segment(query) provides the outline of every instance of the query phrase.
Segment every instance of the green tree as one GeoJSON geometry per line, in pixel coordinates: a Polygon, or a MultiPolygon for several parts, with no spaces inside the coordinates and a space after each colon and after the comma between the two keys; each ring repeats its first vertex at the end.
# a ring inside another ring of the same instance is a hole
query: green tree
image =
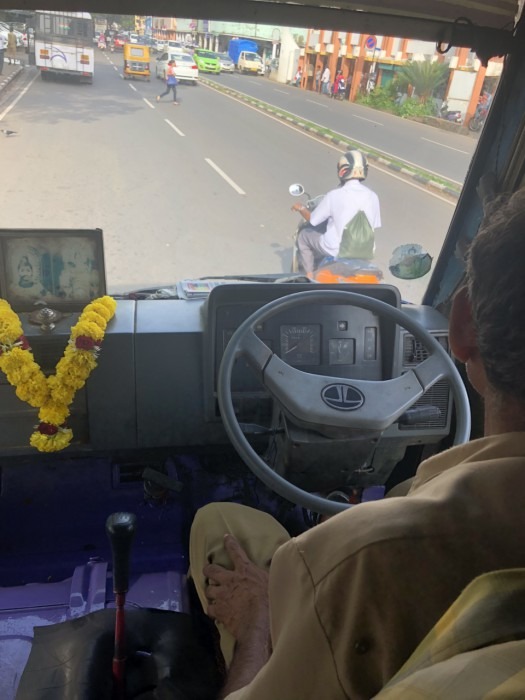
{"type": "Polygon", "coordinates": [[[404,66],[399,73],[400,78],[405,80],[414,87],[415,91],[421,102],[425,101],[432,95],[435,90],[447,81],[449,74],[449,69],[448,65],[438,62],[418,61],[412,61],[404,66]]]}

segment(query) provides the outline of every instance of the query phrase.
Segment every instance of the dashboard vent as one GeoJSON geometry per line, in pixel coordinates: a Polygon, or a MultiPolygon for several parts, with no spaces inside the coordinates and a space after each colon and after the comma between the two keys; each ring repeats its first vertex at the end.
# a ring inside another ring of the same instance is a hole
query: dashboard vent
{"type": "MultiPolygon", "coordinates": [[[[398,425],[400,430],[437,429],[442,429],[446,428],[448,420],[450,390],[447,380],[442,380],[429,389],[412,407],[415,408],[430,406],[434,406],[440,409],[442,415],[436,420],[413,424],[409,426],[398,425]]],[[[407,369],[415,366],[423,361],[429,356],[429,352],[423,347],[422,343],[411,335],[407,333],[403,339],[403,356],[402,360],[403,368],[407,369]]],[[[448,338],[444,335],[439,336],[434,336],[447,353],[449,352],[448,338]]]]}
{"type": "MultiPolygon", "coordinates": [[[[421,342],[409,334],[405,334],[403,341],[403,359],[402,361],[403,367],[411,367],[415,366],[424,360],[429,356],[429,352],[424,347],[421,342]]],[[[449,352],[448,341],[447,336],[435,336],[435,339],[440,343],[447,353],[449,352]]]]}

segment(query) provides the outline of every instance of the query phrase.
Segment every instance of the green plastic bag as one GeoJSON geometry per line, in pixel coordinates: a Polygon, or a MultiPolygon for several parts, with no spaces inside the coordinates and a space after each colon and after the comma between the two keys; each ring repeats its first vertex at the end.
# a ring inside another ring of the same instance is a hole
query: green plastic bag
{"type": "Polygon", "coordinates": [[[365,213],[361,209],[344,228],[340,247],[338,257],[345,258],[353,258],[371,260],[374,254],[374,230],[370,224],[365,213]]]}

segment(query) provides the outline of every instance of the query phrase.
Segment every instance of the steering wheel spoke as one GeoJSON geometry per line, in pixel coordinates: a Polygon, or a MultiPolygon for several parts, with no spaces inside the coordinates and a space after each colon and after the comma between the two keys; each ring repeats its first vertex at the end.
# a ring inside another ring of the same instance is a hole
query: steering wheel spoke
{"type": "Polygon", "coordinates": [[[253,369],[262,373],[273,355],[270,349],[255,333],[252,329],[248,329],[238,344],[238,354],[243,354],[246,358],[253,369]]]}
{"type": "Polygon", "coordinates": [[[436,353],[431,355],[427,358],[411,371],[415,374],[424,392],[431,388],[435,383],[450,375],[450,362],[449,358],[436,353]]]}
{"type": "Polygon", "coordinates": [[[310,374],[291,367],[274,354],[263,372],[263,382],[271,394],[279,403],[286,414],[299,426],[324,433],[326,428],[341,428],[371,431],[383,431],[387,428],[420,398],[424,391],[415,373],[411,371],[397,378],[380,382],[344,379],[310,374]]]}

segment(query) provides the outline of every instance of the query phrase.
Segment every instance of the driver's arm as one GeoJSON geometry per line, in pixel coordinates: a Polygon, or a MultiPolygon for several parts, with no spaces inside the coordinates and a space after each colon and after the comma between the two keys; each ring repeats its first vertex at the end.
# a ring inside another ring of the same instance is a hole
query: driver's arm
{"type": "MultiPolygon", "coordinates": [[[[330,698],[334,700],[346,700],[347,696],[339,682],[338,675],[330,642],[317,614],[315,592],[312,577],[298,547],[296,540],[292,540],[279,548],[272,561],[269,584],[271,636],[273,648],[270,658],[248,685],[227,695],[227,700],[268,700],[273,697],[288,700],[306,697],[330,698]]],[[[235,651],[226,688],[234,686],[237,674],[243,665],[243,659],[238,657],[238,651],[241,655],[245,652],[242,647],[235,651]]]]}

